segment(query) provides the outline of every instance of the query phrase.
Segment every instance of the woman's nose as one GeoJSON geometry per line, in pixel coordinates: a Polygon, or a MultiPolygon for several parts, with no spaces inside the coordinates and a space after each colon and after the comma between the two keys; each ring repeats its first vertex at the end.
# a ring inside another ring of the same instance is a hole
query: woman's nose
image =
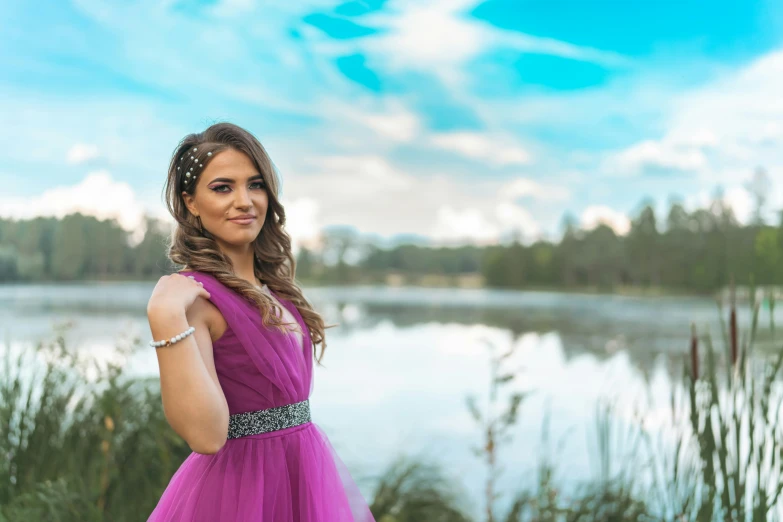
{"type": "Polygon", "coordinates": [[[236,206],[245,207],[251,205],[251,200],[249,192],[245,189],[239,189],[235,191],[235,202],[236,206]]]}

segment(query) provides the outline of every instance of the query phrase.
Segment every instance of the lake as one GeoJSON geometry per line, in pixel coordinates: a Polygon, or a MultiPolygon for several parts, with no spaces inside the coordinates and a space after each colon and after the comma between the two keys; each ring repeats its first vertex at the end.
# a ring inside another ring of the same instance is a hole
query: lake
{"type": "MultiPolygon", "coordinates": [[[[486,410],[490,371],[489,345],[500,353],[514,349],[505,367],[518,373],[517,378],[503,389],[502,399],[514,390],[531,391],[521,407],[511,442],[498,450],[504,469],[498,482],[502,505],[512,492],[535,483],[538,458],[550,454],[557,467],[557,482],[574,483],[597,472],[591,456],[596,407],[602,398],[617,398],[625,406],[648,397],[652,402],[644,417],[651,428],[665,414],[673,374],[679,380],[683,358],[687,354],[691,321],[702,329],[711,328],[716,341],[720,341],[715,301],[707,298],[660,297],[656,298],[496,290],[368,287],[305,287],[305,294],[328,323],[341,323],[328,331],[324,368],[316,367],[312,407],[314,420],[322,427],[357,479],[378,473],[400,454],[435,459],[468,493],[476,514],[483,508],[484,464],[470,449],[481,445],[481,431],[468,412],[465,397],[473,393],[486,410]],[[546,416],[550,415],[550,442],[548,454],[540,439],[546,416]]],[[[67,343],[104,361],[113,358],[119,332],[140,336],[142,345],[128,362],[126,371],[138,375],[158,375],[156,351],[147,345],[150,335],[145,308],[155,282],[0,286],[0,333],[15,349],[23,349],[52,334],[52,325],[72,320],[67,343]]],[[[747,324],[750,315],[743,309],[740,314],[741,324],[747,324]]],[[[369,498],[372,483],[366,482],[361,488],[369,498]]],[[[620,424],[631,420],[620,413],[620,424]]]]}

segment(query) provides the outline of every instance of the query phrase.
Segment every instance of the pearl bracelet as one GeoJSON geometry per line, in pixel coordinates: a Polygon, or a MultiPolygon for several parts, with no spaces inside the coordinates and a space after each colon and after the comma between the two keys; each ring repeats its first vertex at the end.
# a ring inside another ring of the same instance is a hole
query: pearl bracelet
{"type": "Polygon", "coordinates": [[[190,326],[187,330],[169,339],[162,340],[158,341],[150,341],[150,346],[156,348],[164,346],[168,346],[177,342],[183,339],[192,334],[195,330],[194,326],[190,326]]]}

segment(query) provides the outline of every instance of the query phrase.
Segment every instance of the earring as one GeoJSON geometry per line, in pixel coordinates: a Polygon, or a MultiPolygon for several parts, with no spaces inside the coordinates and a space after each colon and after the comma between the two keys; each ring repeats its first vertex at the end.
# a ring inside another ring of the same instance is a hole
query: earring
{"type": "Polygon", "coordinates": [[[200,216],[196,216],[201,232],[202,237],[205,234],[203,226],[203,225],[200,219],[200,216]]]}

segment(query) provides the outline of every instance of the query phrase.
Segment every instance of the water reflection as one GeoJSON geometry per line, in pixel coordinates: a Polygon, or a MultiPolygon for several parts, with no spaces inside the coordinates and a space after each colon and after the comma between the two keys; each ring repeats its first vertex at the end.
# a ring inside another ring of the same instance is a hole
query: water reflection
{"type": "MultiPolygon", "coordinates": [[[[652,396],[651,423],[667,402],[673,375],[679,376],[692,321],[718,335],[716,307],[712,300],[693,298],[649,298],[475,290],[358,287],[306,289],[306,294],[328,322],[341,324],[327,331],[326,367],[316,370],[312,401],[314,419],[325,429],[345,460],[358,475],[378,471],[400,453],[428,455],[444,463],[447,470],[475,494],[474,503],[480,507],[484,468],[469,449],[481,443],[481,435],[465,407],[465,395],[472,394],[486,401],[490,371],[486,341],[503,351],[515,348],[510,362],[519,372],[512,389],[534,392],[523,404],[512,443],[500,451],[506,470],[498,484],[502,491],[535,481],[535,468],[542,449],[539,444],[543,420],[550,413],[552,444],[558,445],[557,462],[565,480],[577,480],[591,473],[588,438],[597,402],[603,397],[619,397],[629,402],[652,396]]],[[[73,328],[66,334],[69,344],[105,360],[112,358],[118,332],[140,338],[139,350],[126,365],[130,374],[158,375],[155,351],[146,345],[150,336],[145,310],[154,282],[50,285],[0,286],[0,330],[12,344],[21,348],[51,333],[53,324],[73,320],[73,328]]],[[[750,321],[747,311],[740,312],[741,324],[750,321]]]]}

